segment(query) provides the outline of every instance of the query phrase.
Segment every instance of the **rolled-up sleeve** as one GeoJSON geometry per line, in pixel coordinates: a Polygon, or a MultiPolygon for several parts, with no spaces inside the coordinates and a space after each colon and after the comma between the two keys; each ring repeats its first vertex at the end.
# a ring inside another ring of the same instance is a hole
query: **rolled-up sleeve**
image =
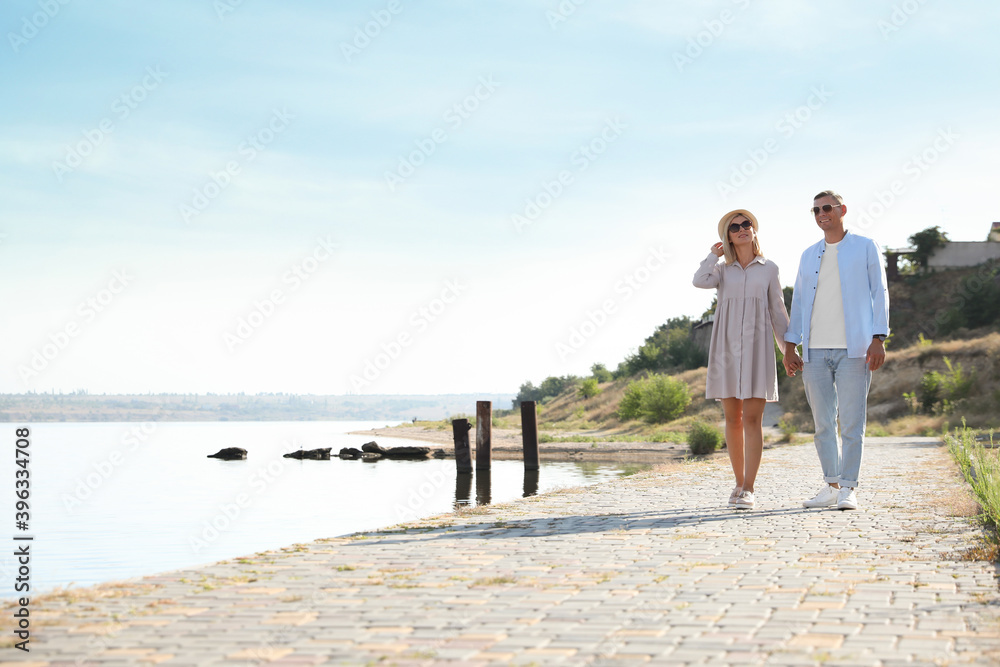
{"type": "Polygon", "coordinates": [[[868,276],[873,315],[871,336],[889,334],[889,301],[886,272],[876,243],[871,241],[868,250],[868,276]]]}
{"type": "Polygon", "coordinates": [[[784,335],[784,340],[798,345],[803,344],[803,302],[802,295],[803,277],[801,268],[803,260],[800,260],[800,265],[793,288],[793,293],[789,323],[784,335]]]}

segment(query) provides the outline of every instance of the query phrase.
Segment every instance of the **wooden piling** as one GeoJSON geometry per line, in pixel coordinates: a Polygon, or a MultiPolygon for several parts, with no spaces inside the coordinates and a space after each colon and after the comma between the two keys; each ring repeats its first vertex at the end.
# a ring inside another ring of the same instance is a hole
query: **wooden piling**
{"type": "Polygon", "coordinates": [[[539,470],[539,455],[537,430],[536,407],[535,401],[521,401],[521,408],[522,436],[524,468],[527,471],[535,471],[539,470]]]}
{"type": "Polygon", "coordinates": [[[476,467],[477,471],[483,470],[487,471],[491,469],[491,437],[492,409],[490,401],[477,401],[476,430],[477,428],[476,441],[476,467]]]}
{"type": "Polygon", "coordinates": [[[456,465],[458,474],[471,474],[473,470],[471,460],[469,433],[471,426],[466,419],[456,419],[452,421],[453,429],[453,435],[455,446],[456,465]]]}

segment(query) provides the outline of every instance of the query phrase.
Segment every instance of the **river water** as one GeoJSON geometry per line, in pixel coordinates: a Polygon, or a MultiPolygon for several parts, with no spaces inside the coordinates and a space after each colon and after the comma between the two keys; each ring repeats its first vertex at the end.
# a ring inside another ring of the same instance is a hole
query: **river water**
{"type": "MultiPolygon", "coordinates": [[[[521,461],[494,461],[490,475],[456,476],[454,459],[418,461],[299,461],[281,456],[297,449],[357,447],[374,438],[348,433],[387,425],[383,422],[261,422],[133,423],[48,423],[31,426],[29,463],[31,487],[29,530],[22,532],[14,528],[14,424],[8,424],[11,457],[2,457],[0,478],[8,480],[11,534],[32,536],[31,592],[35,594],[60,587],[89,585],[200,565],[301,542],[381,528],[412,519],[454,511],[455,506],[499,502],[565,487],[600,483],[623,473],[621,466],[547,461],[536,476],[526,476],[521,461]],[[249,450],[247,461],[220,461],[206,456],[230,445],[249,450]]],[[[0,561],[2,581],[14,582],[17,570],[12,547],[0,561]]],[[[379,439],[382,446],[429,444],[411,440],[379,439]]],[[[6,584],[0,594],[7,599],[15,595],[13,583],[6,584]]]]}

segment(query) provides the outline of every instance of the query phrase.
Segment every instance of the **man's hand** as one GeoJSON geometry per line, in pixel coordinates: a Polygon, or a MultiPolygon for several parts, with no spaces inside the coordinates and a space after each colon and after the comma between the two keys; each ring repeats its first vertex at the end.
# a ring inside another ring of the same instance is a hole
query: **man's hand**
{"type": "Polygon", "coordinates": [[[866,354],[866,364],[869,370],[873,372],[879,369],[885,363],[885,355],[884,342],[878,338],[873,338],[866,354]]]}
{"type": "Polygon", "coordinates": [[[782,362],[789,377],[794,377],[797,371],[803,369],[803,363],[801,357],[797,354],[795,343],[786,342],[782,362]]]}

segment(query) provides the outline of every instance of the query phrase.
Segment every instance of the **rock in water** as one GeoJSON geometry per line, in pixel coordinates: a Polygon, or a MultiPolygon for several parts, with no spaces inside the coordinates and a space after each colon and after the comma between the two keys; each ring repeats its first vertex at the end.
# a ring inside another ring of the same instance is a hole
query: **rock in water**
{"type": "Polygon", "coordinates": [[[385,458],[392,459],[424,459],[428,458],[430,451],[430,447],[406,446],[400,446],[398,447],[392,447],[384,450],[382,454],[385,458]]]}
{"type": "Polygon", "coordinates": [[[296,452],[287,453],[282,456],[286,458],[318,460],[330,460],[330,453],[332,448],[318,448],[320,449],[306,450],[301,449],[296,452]]]}
{"type": "Polygon", "coordinates": [[[375,442],[371,441],[362,445],[362,451],[368,453],[372,453],[382,455],[387,451],[375,442]]]}
{"type": "Polygon", "coordinates": [[[342,448],[339,453],[340,459],[351,460],[362,458],[363,452],[355,448],[342,448]]]}
{"type": "Polygon", "coordinates": [[[206,457],[211,458],[216,458],[224,460],[245,460],[247,457],[247,450],[235,447],[228,447],[220,450],[216,453],[206,457]]]}

